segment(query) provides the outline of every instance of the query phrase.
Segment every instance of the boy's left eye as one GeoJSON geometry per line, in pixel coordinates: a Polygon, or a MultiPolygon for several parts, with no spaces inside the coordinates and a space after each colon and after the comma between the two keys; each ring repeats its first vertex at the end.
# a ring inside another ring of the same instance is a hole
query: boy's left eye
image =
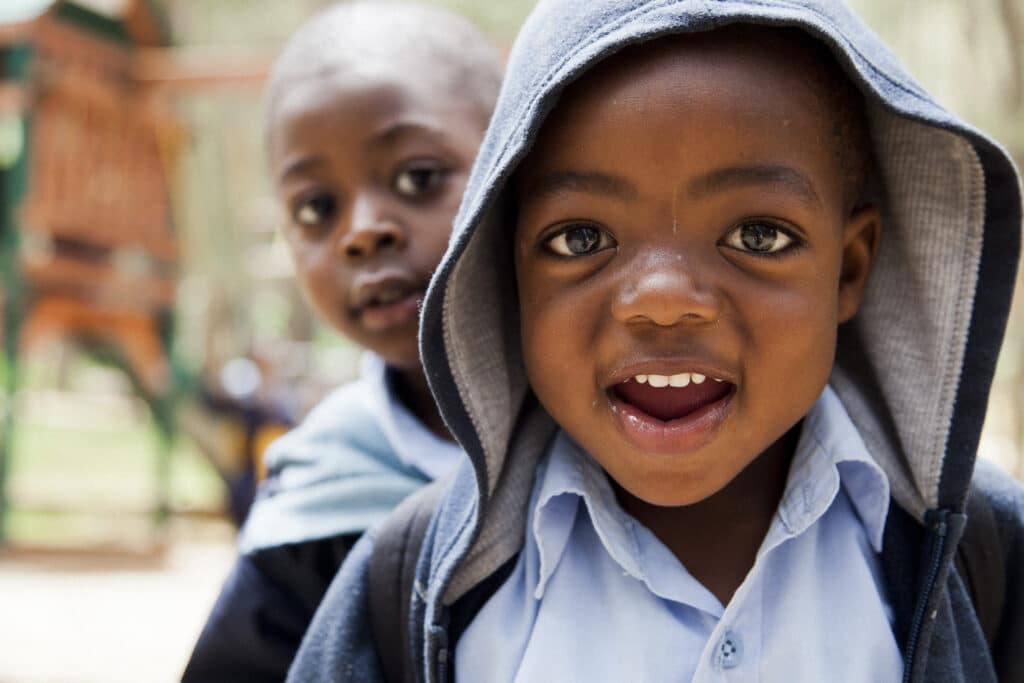
{"type": "Polygon", "coordinates": [[[438,189],[441,185],[445,176],[445,169],[436,163],[418,162],[407,166],[398,171],[392,181],[392,187],[396,193],[403,196],[413,198],[428,194],[438,189]]]}
{"type": "Polygon", "coordinates": [[[772,254],[783,251],[795,243],[794,238],[783,229],[765,221],[751,221],[736,227],[725,236],[724,244],[732,248],[749,253],[766,254],[772,254]]]}

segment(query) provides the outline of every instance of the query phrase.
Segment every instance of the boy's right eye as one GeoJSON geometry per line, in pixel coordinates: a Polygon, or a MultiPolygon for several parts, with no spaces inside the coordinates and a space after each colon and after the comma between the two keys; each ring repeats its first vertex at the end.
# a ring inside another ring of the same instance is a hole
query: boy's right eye
{"type": "Polygon", "coordinates": [[[293,207],[293,219],[298,225],[313,228],[321,227],[330,222],[336,211],[337,204],[333,195],[326,193],[320,193],[304,198],[293,207]]]}
{"type": "Polygon", "coordinates": [[[617,245],[607,232],[598,226],[587,223],[575,223],[565,227],[553,235],[545,239],[544,243],[546,248],[559,256],[572,257],[590,255],[617,245]]]}
{"type": "Polygon", "coordinates": [[[426,196],[438,190],[445,178],[446,170],[437,163],[429,160],[417,160],[402,168],[395,176],[392,181],[392,186],[395,192],[404,197],[413,199],[426,196]]]}

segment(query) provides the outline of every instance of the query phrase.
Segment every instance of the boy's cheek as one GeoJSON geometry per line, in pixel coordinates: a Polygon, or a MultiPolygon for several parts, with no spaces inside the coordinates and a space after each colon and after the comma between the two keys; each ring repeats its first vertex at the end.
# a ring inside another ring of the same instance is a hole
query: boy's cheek
{"type": "MultiPolygon", "coordinates": [[[[594,369],[595,349],[586,340],[593,338],[587,329],[587,323],[577,307],[528,299],[522,302],[521,337],[524,361],[529,381],[539,399],[557,419],[577,402],[577,398],[589,395],[596,382],[594,369]]],[[[588,403],[594,399],[584,398],[588,403]]]]}
{"type": "Polygon", "coordinates": [[[539,284],[534,282],[519,288],[521,329],[524,356],[529,366],[552,365],[557,366],[565,360],[578,360],[571,369],[578,370],[594,357],[592,353],[587,353],[594,340],[595,321],[600,321],[599,311],[595,311],[594,302],[574,289],[562,287],[553,283],[548,287],[529,286],[539,284]]]}
{"type": "Polygon", "coordinates": [[[780,292],[751,303],[745,315],[737,316],[746,321],[742,336],[748,348],[743,353],[745,365],[775,366],[796,373],[828,374],[834,359],[837,328],[837,297],[834,291],[823,284],[816,289],[785,292],[780,292]]]}

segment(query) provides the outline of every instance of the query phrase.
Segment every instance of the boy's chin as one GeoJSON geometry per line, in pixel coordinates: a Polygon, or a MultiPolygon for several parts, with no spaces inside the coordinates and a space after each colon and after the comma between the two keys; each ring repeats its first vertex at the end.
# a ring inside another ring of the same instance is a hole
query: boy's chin
{"type": "MultiPolygon", "coordinates": [[[[735,473],[724,471],[679,471],[666,463],[661,467],[650,469],[624,463],[601,463],[598,458],[612,485],[620,496],[624,494],[648,505],[660,507],[685,507],[700,503],[716,495],[735,479],[735,473]]],[[[664,456],[653,456],[660,459],[664,456]]]]}
{"type": "Polygon", "coordinates": [[[395,349],[391,348],[378,350],[368,346],[367,348],[383,358],[386,364],[390,367],[403,372],[422,372],[422,367],[418,351],[418,347],[414,344],[411,349],[406,346],[395,349]]]}
{"type": "Polygon", "coordinates": [[[341,334],[358,345],[382,358],[387,366],[400,371],[421,371],[422,367],[419,354],[417,337],[406,334],[386,335],[369,335],[363,330],[339,329],[341,334]]]}
{"type": "Polygon", "coordinates": [[[686,507],[700,503],[710,498],[720,491],[728,482],[716,488],[708,488],[705,481],[702,486],[685,486],[666,484],[666,478],[656,482],[641,482],[627,487],[616,481],[619,489],[635,499],[652,506],[661,507],[686,507]]]}

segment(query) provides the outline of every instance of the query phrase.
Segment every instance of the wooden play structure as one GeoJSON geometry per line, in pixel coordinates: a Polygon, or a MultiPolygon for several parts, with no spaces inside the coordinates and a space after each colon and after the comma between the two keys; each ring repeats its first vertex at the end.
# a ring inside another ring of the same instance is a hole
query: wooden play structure
{"type": "Polygon", "coordinates": [[[4,398],[0,445],[0,545],[4,541],[5,481],[15,425],[13,398],[18,385],[20,357],[34,346],[50,338],[68,339],[115,362],[129,374],[163,434],[163,446],[156,455],[157,498],[153,509],[158,523],[165,515],[174,387],[170,350],[179,248],[171,221],[168,178],[181,132],[153,84],[137,77],[140,51],[164,44],[166,31],[147,0],[126,0],[120,3],[53,0],[4,0],[0,5],[0,296],[3,302],[4,398]]]}

